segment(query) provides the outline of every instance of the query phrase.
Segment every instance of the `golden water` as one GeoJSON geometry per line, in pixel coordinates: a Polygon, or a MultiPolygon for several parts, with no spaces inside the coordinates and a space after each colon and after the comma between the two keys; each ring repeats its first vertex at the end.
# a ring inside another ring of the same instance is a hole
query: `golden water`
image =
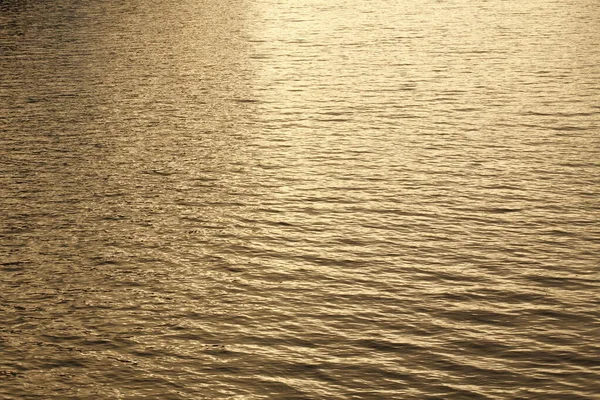
{"type": "Polygon", "coordinates": [[[0,0],[0,399],[597,399],[600,394],[600,211],[600,3],[591,0],[469,1],[248,0],[232,1],[0,0]]]}

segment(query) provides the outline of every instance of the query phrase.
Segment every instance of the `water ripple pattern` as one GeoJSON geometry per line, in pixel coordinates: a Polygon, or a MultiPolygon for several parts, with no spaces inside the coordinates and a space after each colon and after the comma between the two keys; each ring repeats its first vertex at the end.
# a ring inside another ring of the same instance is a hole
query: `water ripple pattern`
{"type": "Polygon", "coordinates": [[[391,1],[377,0],[188,0],[78,1],[0,0],[0,399],[599,399],[600,389],[600,2],[589,0],[472,1],[460,0],[391,1]]]}

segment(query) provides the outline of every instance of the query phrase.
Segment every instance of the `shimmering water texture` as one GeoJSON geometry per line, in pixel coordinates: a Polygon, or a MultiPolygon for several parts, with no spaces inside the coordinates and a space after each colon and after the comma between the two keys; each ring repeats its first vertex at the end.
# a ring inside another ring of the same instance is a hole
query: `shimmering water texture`
{"type": "Polygon", "coordinates": [[[0,0],[0,399],[600,399],[600,2],[593,0],[468,1],[464,0],[131,0],[0,0]]]}

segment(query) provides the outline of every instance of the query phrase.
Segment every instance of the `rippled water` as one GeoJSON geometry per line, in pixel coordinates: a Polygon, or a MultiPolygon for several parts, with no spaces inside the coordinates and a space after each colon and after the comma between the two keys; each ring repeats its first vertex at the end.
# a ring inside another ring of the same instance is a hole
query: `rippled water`
{"type": "Polygon", "coordinates": [[[407,1],[363,0],[182,0],[93,0],[0,0],[0,398],[7,399],[596,399],[600,398],[600,6],[596,0],[407,1]]]}

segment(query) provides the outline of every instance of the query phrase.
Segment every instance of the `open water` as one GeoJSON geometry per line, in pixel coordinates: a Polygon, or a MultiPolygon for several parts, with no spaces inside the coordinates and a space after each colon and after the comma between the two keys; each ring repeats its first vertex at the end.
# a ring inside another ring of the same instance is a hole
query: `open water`
{"type": "Polygon", "coordinates": [[[0,0],[0,399],[600,399],[600,3],[596,0],[236,0],[0,0]]]}

